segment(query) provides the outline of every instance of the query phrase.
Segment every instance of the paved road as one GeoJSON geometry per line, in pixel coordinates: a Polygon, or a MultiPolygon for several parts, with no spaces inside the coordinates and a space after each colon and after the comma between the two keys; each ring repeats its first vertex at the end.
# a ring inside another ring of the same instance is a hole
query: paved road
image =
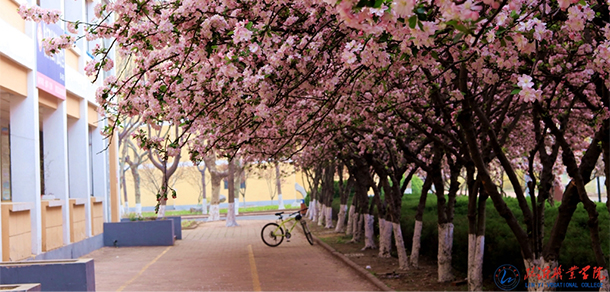
{"type": "Polygon", "coordinates": [[[200,224],[197,229],[183,231],[183,240],[178,240],[173,247],[128,247],[118,248],[106,247],[93,252],[83,257],[94,258],[95,266],[96,290],[102,291],[268,291],[377,291],[377,288],[319,246],[310,246],[302,234],[298,231],[290,242],[285,242],[274,248],[268,247],[260,240],[260,229],[270,220],[238,220],[240,226],[227,228],[224,221],[200,224]]]}

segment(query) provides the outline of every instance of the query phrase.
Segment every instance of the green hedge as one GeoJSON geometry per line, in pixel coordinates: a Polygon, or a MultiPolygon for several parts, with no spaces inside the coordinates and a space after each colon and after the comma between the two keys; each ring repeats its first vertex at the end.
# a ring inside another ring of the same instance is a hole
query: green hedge
{"type": "MultiPolygon", "coordinates": [[[[502,264],[512,264],[520,270],[525,271],[519,246],[515,237],[503,218],[499,215],[490,199],[488,198],[486,212],[486,231],[484,261],[484,277],[491,277],[495,269],[502,264]]],[[[588,215],[580,203],[570,223],[560,254],[559,262],[564,268],[574,266],[596,265],[594,254],[591,248],[589,230],[587,226],[588,215]]],[[[459,196],[456,201],[454,221],[453,265],[459,272],[467,273],[468,233],[467,204],[467,197],[459,196]]],[[[435,194],[429,194],[427,200],[423,218],[421,253],[432,259],[436,259],[438,246],[437,223],[437,209],[436,198],[435,194]]],[[[407,194],[403,198],[401,226],[407,251],[411,249],[415,215],[420,195],[407,194]]],[[[598,207],[600,230],[600,237],[602,241],[602,250],[610,263],[610,219],[605,204],[598,203],[598,207]]],[[[559,203],[554,208],[549,205],[545,209],[545,243],[550,235],[551,230],[557,216],[559,203]]],[[[504,200],[520,222],[523,222],[523,217],[516,199],[512,198],[505,198],[504,200]]],[[[333,202],[334,214],[338,211],[339,203],[337,199],[333,202]]],[[[522,224],[522,228],[526,231],[526,227],[522,224]]]]}

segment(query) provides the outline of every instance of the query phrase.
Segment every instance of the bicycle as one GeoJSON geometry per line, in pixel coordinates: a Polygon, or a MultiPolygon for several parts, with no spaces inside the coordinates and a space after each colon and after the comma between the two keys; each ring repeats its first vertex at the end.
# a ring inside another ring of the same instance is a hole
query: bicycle
{"type": "Polygon", "coordinates": [[[290,219],[283,220],[283,216],[284,212],[279,212],[274,215],[278,216],[279,223],[269,223],[264,226],[261,232],[261,238],[265,244],[271,247],[275,247],[282,243],[284,238],[291,239],[292,232],[296,225],[296,221],[300,222],[304,233],[310,245],[313,245],[313,238],[308,228],[305,220],[302,220],[302,217],[300,213],[305,211],[308,209],[303,209],[288,215],[290,219]],[[286,223],[294,221],[291,227],[287,227],[286,223]],[[295,217],[291,217],[295,215],[295,217]]]}

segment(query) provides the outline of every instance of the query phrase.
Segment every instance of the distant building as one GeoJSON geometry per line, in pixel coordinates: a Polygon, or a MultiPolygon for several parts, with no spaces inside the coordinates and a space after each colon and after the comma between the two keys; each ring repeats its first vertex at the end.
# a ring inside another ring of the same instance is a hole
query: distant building
{"type": "MultiPolygon", "coordinates": [[[[93,44],[83,39],[77,42],[75,47],[53,57],[45,56],[41,45],[42,39],[64,31],[64,24],[48,25],[23,21],[16,11],[23,0],[0,0],[0,109],[0,190],[1,198],[0,235],[0,260],[5,261],[14,261],[38,256],[45,252],[69,248],[71,243],[88,240],[102,233],[103,221],[118,220],[118,201],[110,199],[117,192],[110,182],[116,185],[116,147],[110,144],[109,151],[102,151],[108,147],[100,132],[106,123],[98,114],[94,95],[96,87],[84,73],[83,69],[87,61],[91,59],[89,52],[93,44]]],[[[39,0],[37,4],[44,8],[60,9],[67,19],[90,19],[96,2],[83,0],[39,0]]]]}

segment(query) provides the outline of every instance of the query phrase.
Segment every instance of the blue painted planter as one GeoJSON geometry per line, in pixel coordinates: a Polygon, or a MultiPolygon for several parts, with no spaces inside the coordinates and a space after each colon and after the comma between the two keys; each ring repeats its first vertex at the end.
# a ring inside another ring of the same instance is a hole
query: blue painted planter
{"type": "Polygon", "coordinates": [[[94,263],[93,259],[76,259],[72,260],[54,260],[36,261],[4,262],[0,263],[0,284],[40,283],[40,291],[95,291],[95,282],[94,263]]]}
{"type": "Polygon", "coordinates": [[[167,246],[174,245],[174,220],[145,220],[143,221],[126,221],[120,222],[104,223],[104,246],[114,246],[118,247],[133,246],[167,246]]]}
{"type": "MultiPolygon", "coordinates": [[[[173,220],[174,224],[174,233],[176,237],[176,239],[180,240],[183,238],[182,237],[181,216],[171,216],[169,217],[164,217],[165,219],[169,219],[173,220]]],[[[123,218],[122,217],[121,222],[129,222],[132,221],[128,218],[123,218]]]]}

